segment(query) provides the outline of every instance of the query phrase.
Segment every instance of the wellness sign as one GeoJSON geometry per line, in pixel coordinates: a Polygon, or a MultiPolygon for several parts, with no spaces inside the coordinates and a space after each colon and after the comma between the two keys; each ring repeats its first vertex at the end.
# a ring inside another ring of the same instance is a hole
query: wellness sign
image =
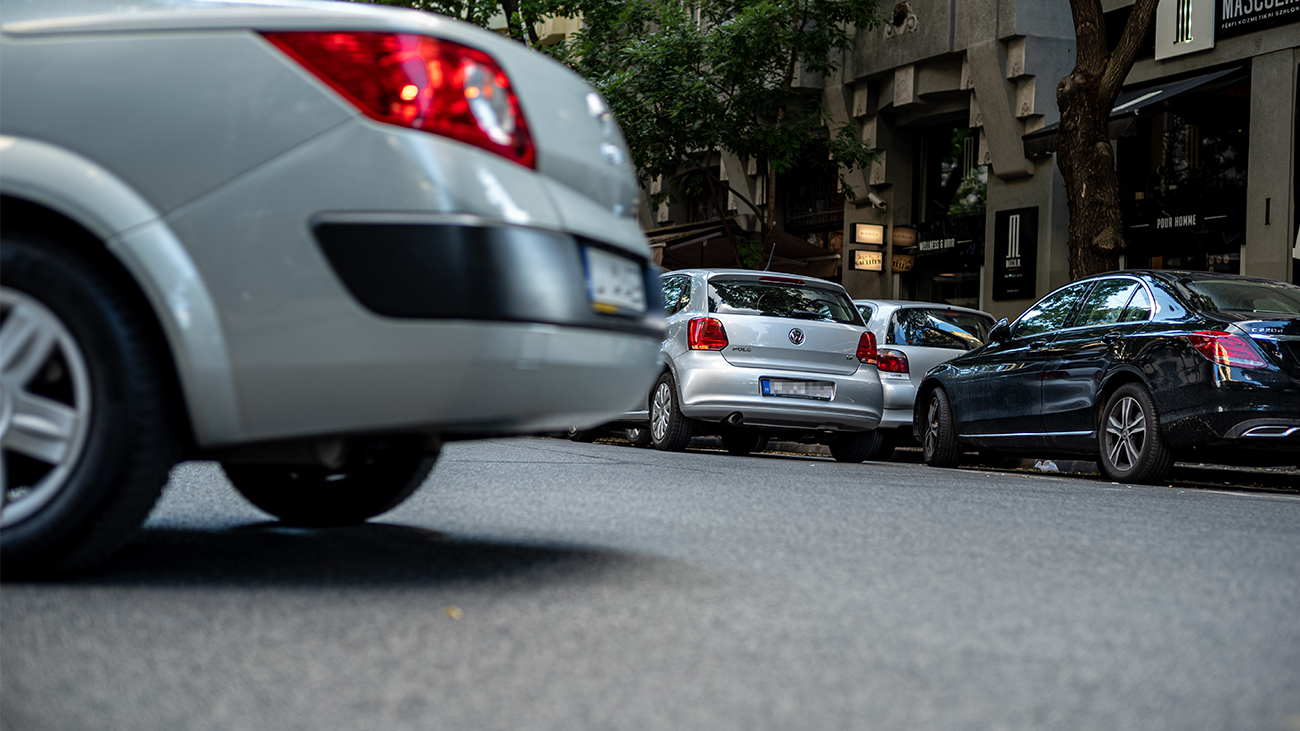
{"type": "Polygon", "coordinates": [[[1218,9],[1217,16],[1218,21],[1215,36],[1219,39],[1258,31],[1300,21],[1300,0],[1217,0],[1218,9]]]}

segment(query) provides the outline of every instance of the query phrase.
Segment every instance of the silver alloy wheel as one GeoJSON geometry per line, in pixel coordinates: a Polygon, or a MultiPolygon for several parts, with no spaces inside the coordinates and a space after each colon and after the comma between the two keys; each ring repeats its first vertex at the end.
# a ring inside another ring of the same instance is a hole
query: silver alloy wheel
{"type": "Polygon", "coordinates": [[[12,288],[0,287],[0,490],[0,527],[8,527],[36,513],[62,490],[82,454],[91,415],[91,391],[86,361],[71,333],[57,315],[33,297],[12,288]],[[11,470],[11,454],[27,458],[24,470],[11,470]]]}
{"type": "Polygon", "coordinates": [[[1146,442],[1145,414],[1136,399],[1126,395],[1111,410],[1107,418],[1106,433],[1106,449],[1109,461],[1117,470],[1128,471],[1135,468],[1146,442]]]}
{"type": "Polygon", "coordinates": [[[927,413],[927,427],[925,435],[924,449],[927,454],[934,454],[938,449],[939,413],[939,401],[936,395],[932,394],[930,400],[927,413]]]}
{"type": "Polygon", "coordinates": [[[651,417],[651,427],[653,439],[658,442],[665,439],[669,426],[669,418],[671,410],[672,396],[670,386],[666,381],[658,385],[652,402],[651,417]]]}

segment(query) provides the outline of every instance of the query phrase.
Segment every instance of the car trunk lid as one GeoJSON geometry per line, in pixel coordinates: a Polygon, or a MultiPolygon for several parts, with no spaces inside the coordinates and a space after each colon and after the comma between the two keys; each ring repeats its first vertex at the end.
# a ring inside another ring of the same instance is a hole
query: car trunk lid
{"type": "Polygon", "coordinates": [[[781,371],[798,371],[834,375],[850,375],[861,366],[856,355],[859,342],[865,328],[847,295],[836,288],[793,278],[753,276],[711,279],[709,285],[709,313],[723,322],[730,342],[721,354],[733,366],[781,371]]]}

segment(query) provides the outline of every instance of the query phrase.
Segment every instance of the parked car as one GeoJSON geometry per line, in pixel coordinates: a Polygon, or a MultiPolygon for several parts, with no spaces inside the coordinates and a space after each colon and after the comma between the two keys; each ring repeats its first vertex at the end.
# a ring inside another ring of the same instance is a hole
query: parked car
{"type": "Polygon", "coordinates": [[[876,342],[841,285],[820,279],[754,271],[692,269],[662,274],[662,289],[668,320],[668,333],[662,344],[662,373],[643,401],[643,408],[627,412],[604,428],[628,428],[627,439],[670,451],[683,450],[695,434],[718,434],[729,453],[741,455],[763,450],[769,438],[827,444],[837,461],[860,462],[879,449],[880,434],[875,430],[881,419],[883,396],[877,369],[876,342]]]}
{"type": "Polygon", "coordinates": [[[0,301],[0,467],[4,493],[0,543],[5,573],[70,569],[104,558],[144,519],[177,459],[219,459],[236,488],[258,507],[288,523],[332,526],[362,521],[397,505],[423,481],[443,440],[554,429],[616,416],[657,377],[663,325],[657,274],[633,214],[637,189],[622,135],[598,93],[566,68],[497,34],[428,13],[345,3],[68,0],[57,3],[5,2],[0,10],[0,192],[3,196],[0,301]]]}
{"type": "Polygon", "coordinates": [[[993,316],[979,310],[937,303],[894,300],[862,300],[853,301],[876,338],[878,346],[878,369],[883,387],[884,409],[879,429],[883,437],[879,450],[867,459],[887,460],[898,445],[916,444],[913,435],[913,410],[917,388],[926,372],[937,364],[984,344],[994,323],[993,316]]]}
{"type": "Polygon", "coordinates": [[[1118,482],[1160,482],[1176,458],[1228,464],[1296,464],[1300,455],[1300,287],[1274,281],[1206,272],[1141,270],[1108,273],[1076,281],[1049,294],[1010,324],[1000,320],[989,335],[989,344],[935,367],[921,382],[914,416],[926,463],[954,467],[966,449],[994,450],[1023,455],[1081,455],[1096,458],[1105,474],[1118,482]]]}

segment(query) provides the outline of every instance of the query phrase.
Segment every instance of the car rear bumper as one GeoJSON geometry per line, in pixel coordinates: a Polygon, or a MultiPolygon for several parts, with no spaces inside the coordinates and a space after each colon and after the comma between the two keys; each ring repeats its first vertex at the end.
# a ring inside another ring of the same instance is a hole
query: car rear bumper
{"type": "Polygon", "coordinates": [[[909,377],[899,378],[893,378],[888,374],[882,374],[880,379],[882,385],[884,409],[878,429],[906,429],[910,435],[912,429],[913,413],[916,391],[909,377]]]}
{"type": "Polygon", "coordinates": [[[583,256],[583,248],[611,249],[592,240],[561,233],[521,227],[486,225],[471,221],[423,222],[388,222],[364,216],[325,216],[314,225],[314,234],[334,271],[355,299],[369,310],[385,317],[544,323],[662,337],[659,276],[648,262],[620,253],[641,268],[649,315],[619,316],[595,312],[587,295],[583,256]]]}
{"type": "Polygon", "coordinates": [[[596,207],[560,184],[483,151],[421,133],[406,132],[359,121],[327,134],[168,216],[165,222],[181,241],[220,318],[220,332],[208,334],[225,345],[225,360],[194,362],[190,370],[224,372],[234,394],[233,403],[205,404],[206,392],[183,381],[192,416],[225,408],[228,419],[192,419],[201,448],[309,436],[414,430],[473,435],[535,432],[606,420],[642,403],[659,371],[663,318],[647,245],[633,220],[596,207]],[[649,308],[641,317],[595,313],[586,297],[583,244],[622,254],[644,266],[649,308]]]}
{"type": "Polygon", "coordinates": [[[1300,455],[1300,390],[1277,388],[1249,394],[1207,389],[1206,397],[1196,405],[1163,415],[1163,431],[1167,443],[1176,448],[1195,446],[1271,451],[1289,451],[1300,455]]]}
{"type": "Polygon", "coordinates": [[[821,373],[738,367],[729,364],[717,353],[709,351],[689,351],[675,360],[683,415],[700,420],[717,422],[739,411],[743,425],[777,429],[820,431],[861,431],[875,429],[881,421],[883,398],[880,380],[875,367],[863,367],[851,375],[830,375],[821,373]],[[763,396],[760,380],[764,377],[834,382],[834,396],[830,401],[763,396]]]}

